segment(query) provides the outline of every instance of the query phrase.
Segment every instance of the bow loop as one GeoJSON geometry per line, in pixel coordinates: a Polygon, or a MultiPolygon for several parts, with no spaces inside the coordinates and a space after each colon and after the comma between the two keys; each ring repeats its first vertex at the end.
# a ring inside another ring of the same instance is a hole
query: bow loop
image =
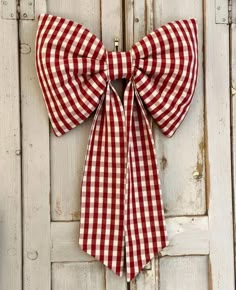
{"type": "Polygon", "coordinates": [[[195,19],[176,21],[162,26],[145,37],[139,42],[131,47],[135,56],[135,62],[136,72],[134,76],[134,81],[138,92],[145,104],[147,108],[163,133],[169,137],[173,135],[183,120],[187,113],[190,106],[196,85],[198,68],[198,53],[197,24],[195,19]]]}
{"type": "Polygon", "coordinates": [[[106,87],[107,77],[104,71],[106,56],[106,51],[101,41],[87,29],[81,25],[69,20],[51,15],[45,14],[39,15],[39,27],[36,38],[36,64],[37,72],[47,109],[54,133],[58,136],[62,135],[83,122],[97,107],[106,87]]]}

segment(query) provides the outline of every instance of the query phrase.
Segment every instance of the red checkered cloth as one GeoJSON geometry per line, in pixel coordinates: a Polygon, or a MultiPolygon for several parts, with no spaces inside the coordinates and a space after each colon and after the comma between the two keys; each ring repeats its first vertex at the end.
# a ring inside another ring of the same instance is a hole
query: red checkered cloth
{"type": "Polygon", "coordinates": [[[198,67],[198,51],[197,24],[195,19],[170,22],[155,30],[137,43],[127,52],[108,52],[101,41],[85,27],[72,21],[59,17],[41,13],[36,38],[36,70],[53,130],[56,136],[61,136],[83,122],[96,110],[87,149],[81,195],[81,212],[79,237],[79,244],[82,250],[99,260],[118,275],[122,276],[125,256],[127,281],[132,280],[151,259],[169,243],[165,224],[161,189],[159,181],[155,148],[149,120],[150,114],[166,136],[171,137],[179,126],[188,112],[196,86],[198,67]],[[123,99],[120,99],[111,81],[120,78],[128,79],[123,99]]]}

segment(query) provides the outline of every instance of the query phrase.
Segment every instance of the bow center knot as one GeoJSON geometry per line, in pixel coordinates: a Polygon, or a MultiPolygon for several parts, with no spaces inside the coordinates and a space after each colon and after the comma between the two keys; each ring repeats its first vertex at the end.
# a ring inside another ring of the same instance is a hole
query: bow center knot
{"type": "Polygon", "coordinates": [[[107,52],[107,74],[108,78],[112,81],[112,80],[125,78],[126,79],[130,79],[133,73],[133,68],[131,52],[127,51],[128,52],[107,52]]]}

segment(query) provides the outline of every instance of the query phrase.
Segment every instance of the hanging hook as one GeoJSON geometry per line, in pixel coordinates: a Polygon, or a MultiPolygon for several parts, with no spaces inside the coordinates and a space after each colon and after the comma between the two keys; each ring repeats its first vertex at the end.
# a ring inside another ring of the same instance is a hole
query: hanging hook
{"type": "Polygon", "coordinates": [[[117,52],[119,48],[119,38],[117,37],[115,37],[114,41],[115,51],[117,52]]]}

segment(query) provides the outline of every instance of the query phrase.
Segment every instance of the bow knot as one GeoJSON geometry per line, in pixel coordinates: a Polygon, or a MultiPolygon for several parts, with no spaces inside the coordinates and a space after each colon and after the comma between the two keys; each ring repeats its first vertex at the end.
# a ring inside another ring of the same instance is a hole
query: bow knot
{"type": "Polygon", "coordinates": [[[102,42],[84,26],[66,19],[42,13],[39,17],[39,23],[36,39],[36,69],[51,123],[56,136],[61,136],[83,122],[96,110],[88,144],[81,194],[81,209],[79,243],[81,249],[102,262],[117,274],[122,276],[124,261],[124,248],[126,255],[127,281],[132,280],[149,261],[163,248],[169,243],[165,223],[162,198],[158,174],[156,153],[147,110],[158,125],[162,133],[169,137],[173,135],[188,112],[196,86],[198,68],[197,27],[195,19],[170,22],[155,30],[133,46],[129,52],[107,52],[102,42]],[[110,81],[123,77],[128,80],[124,93],[123,104],[110,81]]]}
{"type": "Polygon", "coordinates": [[[108,69],[107,71],[108,79],[112,80],[125,78],[126,79],[130,79],[133,74],[134,64],[133,66],[131,51],[126,51],[128,52],[107,52],[107,63],[108,69]]]}

